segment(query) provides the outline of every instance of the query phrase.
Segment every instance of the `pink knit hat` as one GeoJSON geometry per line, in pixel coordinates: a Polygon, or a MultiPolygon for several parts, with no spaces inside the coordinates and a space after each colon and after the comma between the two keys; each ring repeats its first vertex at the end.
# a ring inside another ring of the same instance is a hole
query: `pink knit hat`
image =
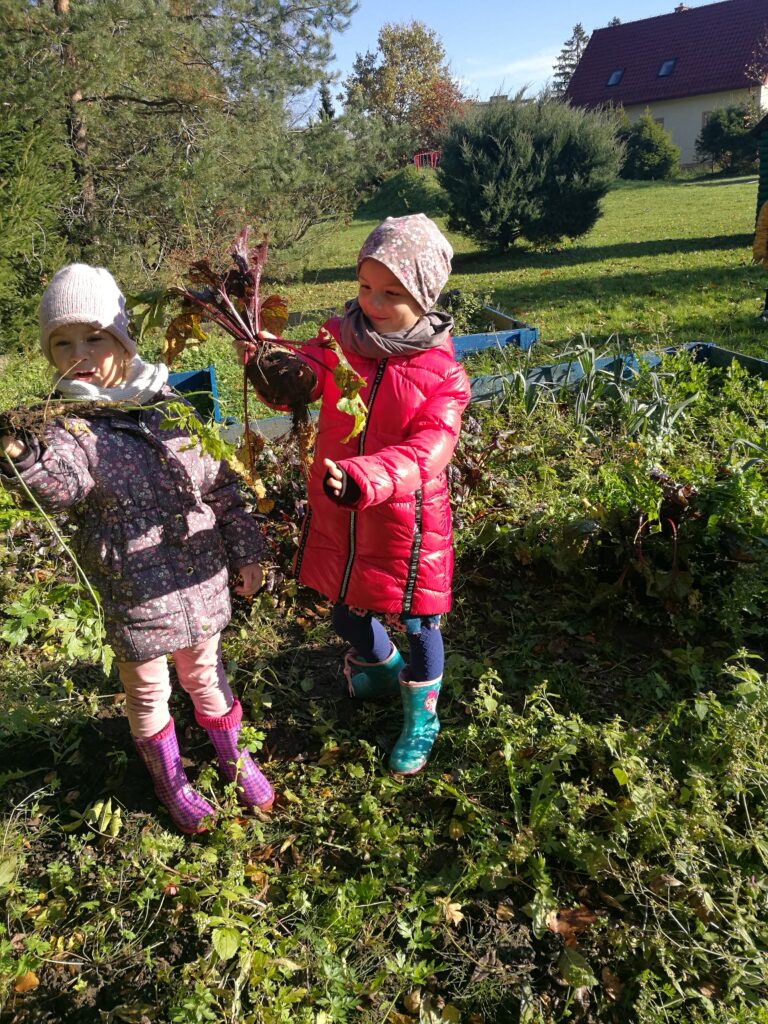
{"type": "Polygon", "coordinates": [[[419,213],[396,218],[388,217],[369,235],[358,254],[357,265],[358,271],[363,259],[372,258],[386,266],[402,284],[425,312],[433,308],[450,274],[453,251],[449,243],[436,226],[425,214],[419,213]]]}
{"type": "Polygon", "coordinates": [[[73,263],[63,267],[53,276],[41,299],[39,311],[41,350],[46,359],[51,363],[50,341],[51,335],[57,328],[74,323],[84,323],[108,332],[118,340],[130,358],[136,355],[137,345],[128,332],[129,323],[124,297],[112,275],[106,269],[78,263],[73,263]]]}

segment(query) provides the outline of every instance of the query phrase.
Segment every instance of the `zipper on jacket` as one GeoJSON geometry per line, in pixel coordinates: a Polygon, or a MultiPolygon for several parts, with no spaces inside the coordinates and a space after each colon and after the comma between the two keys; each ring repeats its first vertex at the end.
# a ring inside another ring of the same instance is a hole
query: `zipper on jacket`
{"type": "MultiPolygon", "coordinates": [[[[358,455],[363,455],[365,442],[374,402],[380,384],[387,365],[388,360],[384,359],[380,362],[372,385],[368,403],[368,411],[365,425],[358,441],[358,455]]],[[[342,581],[338,601],[343,602],[347,592],[355,555],[356,512],[352,511],[350,515],[349,538],[349,554],[342,581]]]]}
{"type": "Polygon", "coordinates": [[[403,614],[410,614],[418,568],[423,533],[422,526],[423,493],[421,488],[415,492],[415,503],[414,534],[402,609],[403,614]]]}
{"type": "Polygon", "coordinates": [[[296,558],[296,564],[294,574],[297,578],[300,572],[308,537],[310,524],[312,516],[312,508],[308,506],[304,521],[298,550],[296,558]]]}

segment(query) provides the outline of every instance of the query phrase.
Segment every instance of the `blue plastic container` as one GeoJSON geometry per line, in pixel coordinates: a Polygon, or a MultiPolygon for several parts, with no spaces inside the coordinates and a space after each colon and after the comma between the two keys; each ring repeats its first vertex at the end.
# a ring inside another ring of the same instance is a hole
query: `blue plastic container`
{"type": "Polygon", "coordinates": [[[169,384],[186,397],[204,419],[212,419],[216,422],[223,422],[218,397],[218,391],[214,365],[210,364],[207,368],[169,374],[169,384]]]}

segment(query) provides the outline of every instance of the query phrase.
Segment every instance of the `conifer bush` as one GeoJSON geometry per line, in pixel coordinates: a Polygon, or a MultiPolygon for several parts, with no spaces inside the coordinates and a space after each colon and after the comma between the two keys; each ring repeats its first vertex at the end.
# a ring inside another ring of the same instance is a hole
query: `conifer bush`
{"type": "Polygon", "coordinates": [[[632,124],[627,123],[626,127],[621,133],[625,143],[625,158],[621,173],[622,178],[638,180],[660,180],[673,178],[679,166],[680,149],[672,141],[670,134],[646,112],[632,124]]]}
{"type": "Polygon", "coordinates": [[[759,110],[751,103],[733,105],[713,110],[708,116],[695,144],[697,154],[701,159],[710,161],[715,166],[726,172],[746,172],[754,169],[757,158],[757,143],[755,137],[751,135],[751,128],[756,124],[763,112],[759,110]]]}
{"type": "Polygon", "coordinates": [[[379,220],[389,216],[401,216],[421,212],[431,217],[444,216],[448,211],[448,198],[438,182],[436,172],[431,169],[421,169],[411,164],[387,175],[377,191],[358,208],[356,215],[364,219],[379,220]]]}
{"type": "Polygon", "coordinates": [[[71,191],[71,181],[60,142],[46,123],[25,123],[12,109],[0,109],[0,353],[23,347],[37,337],[37,306],[43,280],[65,260],[63,212],[71,191]]]}
{"type": "Polygon", "coordinates": [[[614,114],[589,112],[572,107],[546,94],[529,101],[519,94],[513,99],[471,109],[464,117],[453,122],[444,138],[438,176],[450,199],[449,227],[468,235],[493,251],[507,251],[520,237],[536,244],[553,243],[564,237],[575,238],[590,230],[600,215],[600,201],[618,175],[622,152],[614,114]]]}

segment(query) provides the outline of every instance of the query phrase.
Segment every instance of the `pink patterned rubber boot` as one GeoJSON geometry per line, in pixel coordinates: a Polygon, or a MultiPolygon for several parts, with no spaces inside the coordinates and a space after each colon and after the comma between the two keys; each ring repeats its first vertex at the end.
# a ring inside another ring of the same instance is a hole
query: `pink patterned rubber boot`
{"type": "Polygon", "coordinates": [[[215,816],[214,808],[198,793],[190,785],[182,765],[175,730],[174,722],[172,718],[160,732],[149,738],[133,737],[134,743],[151,776],[157,797],[166,808],[175,826],[184,833],[195,834],[206,831],[211,825],[215,816]]]}
{"type": "Polygon", "coordinates": [[[196,721],[206,730],[218,756],[221,772],[227,782],[236,781],[238,800],[245,807],[249,809],[257,808],[263,812],[270,811],[274,801],[274,790],[246,749],[240,748],[238,742],[242,718],[242,706],[236,698],[231,709],[225,716],[214,717],[206,716],[195,710],[196,721]]]}

